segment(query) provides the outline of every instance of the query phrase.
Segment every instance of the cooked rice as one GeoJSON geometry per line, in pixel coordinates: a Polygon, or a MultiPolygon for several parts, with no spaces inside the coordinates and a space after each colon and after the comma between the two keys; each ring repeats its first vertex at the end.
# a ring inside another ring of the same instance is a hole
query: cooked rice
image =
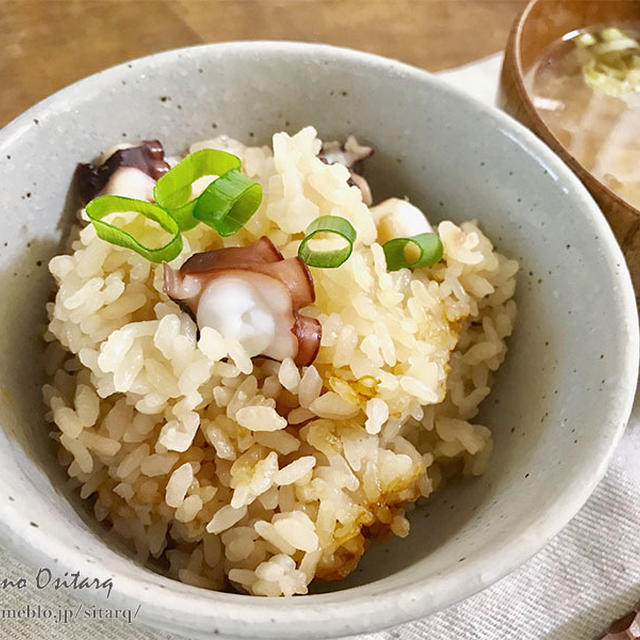
{"type": "MultiPolygon", "coordinates": [[[[61,449],[59,457],[85,500],[93,495],[95,515],[134,545],[140,559],[166,557],[173,577],[204,588],[223,589],[228,583],[248,593],[271,596],[305,594],[312,579],[341,579],[356,567],[370,537],[406,536],[410,530],[403,505],[430,495],[453,470],[473,475],[482,473],[493,447],[489,429],[471,421],[490,390],[493,375],[504,359],[516,312],[513,298],[517,263],[498,254],[474,222],[441,222],[437,229],[444,246],[444,260],[431,268],[388,272],[372,216],[344,166],[326,164],[316,157],[321,145],[312,126],[293,136],[277,133],[272,147],[248,147],[225,137],[195,144],[189,149],[220,148],[240,156],[246,175],[262,184],[265,196],[259,210],[238,234],[224,240],[204,224],[185,233],[184,250],[171,266],[178,267],[194,252],[251,242],[266,234],[288,258],[295,255],[304,230],[317,215],[339,215],[351,220],[359,235],[352,255],[339,269],[312,269],[317,299],[304,313],[317,317],[323,328],[321,348],[313,365],[299,370],[289,358],[281,363],[258,357],[251,360],[238,342],[205,327],[198,336],[194,322],[163,294],[162,267],[99,239],[84,215],[69,255],[54,256],[49,266],[58,286],[55,302],[48,304],[51,377],[43,392],[61,449]]],[[[121,214],[120,221],[150,245],[163,239],[158,229],[134,214],[121,214]]]]}

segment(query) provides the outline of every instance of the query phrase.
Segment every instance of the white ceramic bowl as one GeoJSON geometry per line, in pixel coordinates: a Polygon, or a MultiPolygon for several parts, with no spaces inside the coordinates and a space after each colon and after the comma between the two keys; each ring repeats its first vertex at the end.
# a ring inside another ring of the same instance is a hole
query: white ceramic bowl
{"type": "Polygon", "coordinates": [[[28,111],[0,133],[1,192],[0,265],[0,534],[5,545],[34,566],[114,580],[109,606],[141,607],[138,619],[154,626],[200,638],[325,638],[374,630],[433,612],[486,586],[518,566],[561,529],[583,504],[602,475],[630,412],[638,368],[638,324],[630,280],[622,255],[602,214],[577,179],[545,145],[509,117],[470,100],[424,72],[393,61],[353,51],[318,45],[255,42],[212,45],[163,53],[112,68],[69,87],[28,111]],[[405,193],[435,220],[477,218],[501,251],[522,261],[518,285],[519,320],[506,363],[480,418],[495,431],[495,454],[485,477],[453,484],[413,515],[411,536],[386,546],[374,545],[355,573],[342,583],[323,583],[315,594],[291,599],[269,599],[203,590],[175,582],[139,565],[106,540],[84,504],[68,492],[48,438],[40,401],[43,306],[52,285],[44,264],[55,252],[73,203],[68,190],[74,166],[121,140],[160,138],[169,152],[180,152],[189,142],[225,132],[244,141],[267,143],[275,130],[293,131],[312,122],[324,138],[342,138],[351,132],[378,149],[365,170],[377,198],[405,193]]]}

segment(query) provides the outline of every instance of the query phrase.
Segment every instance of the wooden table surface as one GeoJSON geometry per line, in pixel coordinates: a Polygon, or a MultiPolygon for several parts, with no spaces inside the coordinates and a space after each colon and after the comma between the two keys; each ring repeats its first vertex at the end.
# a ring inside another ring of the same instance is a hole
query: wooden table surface
{"type": "Polygon", "coordinates": [[[352,47],[396,58],[433,71],[454,67],[503,49],[511,22],[525,4],[525,0],[0,0],[0,127],[33,104],[55,91],[85,76],[120,62],[157,51],[203,43],[243,39],[283,39],[321,42],[352,47]]]}

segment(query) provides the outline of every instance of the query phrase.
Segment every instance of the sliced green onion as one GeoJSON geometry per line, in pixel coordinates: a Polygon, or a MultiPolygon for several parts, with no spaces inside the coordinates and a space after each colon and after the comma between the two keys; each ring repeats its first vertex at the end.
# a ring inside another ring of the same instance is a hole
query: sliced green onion
{"type": "Polygon", "coordinates": [[[193,212],[193,216],[197,221],[201,221],[213,228],[223,237],[232,235],[245,225],[258,208],[262,198],[262,189],[260,184],[250,180],[237,169],[233,169],[226,172],[207,186],[205,190],[197,200],[193,212]]]}
{"type": "Polygon", "coordinates": [[[187,231],[195,227],[200,222],[192,215],[198,199],[193,199],[180,207],[169,210],[171,215],[177,222],[181,231],[187,231]]]}
{"type": "Polygon", "coordinates": [[[307,227],[304,238],[299,245],[298,255],[308,266],[323,268],[335,268],[340,266],[350,257],[357,234],[354,228],[348,220],[339,216],[320,216],[307,227]],[[342,237],[348,244],[343,248],[330,251],[313,251],[308,245],[309,241],[319,233],[329,233],[342,237]]]}
{"type": "Polygon", "coordinates": [[[433,233],[424,233],[409,237],[395,238],[384,243],[383,247],[388,269],[394,271],[403,268],[428,267],[440,261],[443,256],[443,247],[442,243],[437,235],[433,233]],[[408,244],[414,245],[418,249],[419,254],[416,260],[412,261],[407,260],[405,249],[408,244]]]}
{"type": "Polygon", "coordinates": [[[148,202],[119,196],[105,195],[94,199],[87,204],[86,211],[100,238],[113,244],[134,250],[138,254],[152,262],[172,261],[182,250],[182,239],[178,223],[168,212],[158,205],[148,202]],[[126,212],[136,212],[153,221],[173,236],[169,242],[160,248],[149,248],[142,244],[130,233],[102,219],[106,216],[113,213],[123,213],[126,212]]]}
{"type": "Polygon", "coordinates": [[[182,231],[193,228],[199,222],[193,216],[196,199],[191,200],[192,183],[199,178],[206,175],[221,176],[231,170],[240,168],[241,162],[236,156],[220,150],[208,149],[203,149],[188,156],[159,179],[154,188],[154,200],[163,208],[170,211],[179,224],[182,231]]]}

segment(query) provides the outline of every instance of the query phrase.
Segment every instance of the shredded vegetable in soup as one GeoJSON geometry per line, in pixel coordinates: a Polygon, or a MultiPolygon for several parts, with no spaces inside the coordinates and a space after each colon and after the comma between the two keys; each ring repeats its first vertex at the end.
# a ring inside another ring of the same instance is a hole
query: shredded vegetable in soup
{"type": "Polygon", "coordinates": [[[577,160],[607,186],[635,207],[640,207],[640,43],[640,24],[616,28],[594,29],[577,34],[573,33],[550,45],[527,75],[525,81],[536,109],[552,132],[577,160]]]}

